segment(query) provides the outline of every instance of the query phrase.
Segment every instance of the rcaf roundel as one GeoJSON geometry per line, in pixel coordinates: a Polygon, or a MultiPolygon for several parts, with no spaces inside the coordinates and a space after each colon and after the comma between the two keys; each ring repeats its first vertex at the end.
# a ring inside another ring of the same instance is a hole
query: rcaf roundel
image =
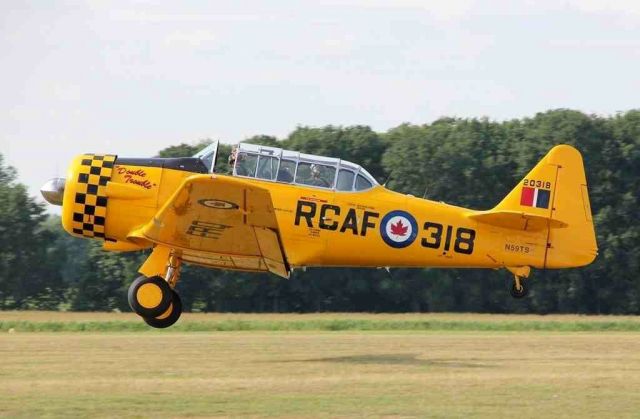
{"type": "Polygon", "coordinates": [[[405,211],[399,210],[389,212],[383,218],[380,225],[380,230],[381,236],[386,244],[395,248],[403,248],[408,246],[414,242],[417,236],[418,232],[417,224],[415,219],[412,215],[405,211]]]}

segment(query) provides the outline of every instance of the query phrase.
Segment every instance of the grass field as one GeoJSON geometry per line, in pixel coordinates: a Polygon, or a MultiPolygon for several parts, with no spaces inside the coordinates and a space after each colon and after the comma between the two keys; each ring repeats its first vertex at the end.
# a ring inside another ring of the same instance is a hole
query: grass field
{"type": "MultiPolygon", "coordinates": [[[[640,332],[640,317],[628,316],[526,315],[448,314],[439,313],[431,314],[376,314],[354,313],[298,314],[212,314],[184,313],[177,325],[161,332],[266,331],[466,331],[626,331],[640,332]]],[[[0,332],[10,330],[26,332],[70,332],[123,331],[158,332],[148,326],[132,313],[79,313],[57,312],[17,312],[0,312],[0,332]]]]}
{"type": "Polygon", "coordinates": [[[574,327],[537,330],[511,331],[512,324],[574,324],[578,323],[635,324],[638,320],[632,317],[526,316],[454,315],[369,315],[365,314],[287,315],[188,315],[180,322],[213,325],[227,321],[262,322],[258,329],[278,325],[285,330],[255,330],[186,332],[182,331],[139,333],[106,327],[104,333],[98,325],[140,321],[127,314],[28,313],[0,313],[2,325],[94,324],[96,331],[79,328],[54,333],[35,326],[37,333],[6,329],[0,335],[0,415],[15,417],[52,416],[153,417],[258,416],[289,417],[357,417],[376,416],[399,417],[640,417],[640,334],[633,331],[580,331],[574,327]],[[357,320],[359,325],[395,325],[396,330],[308,330],[334,321],[357,320]],[[492,329],[444,329],[426,330],[411,328],[414,323],[427,321],[442,325],[463,324],[492,329]],[[306,325],[290,331],[281,325],[299,321],[306,325]],[[509,324],[508,331],[494,325],[509,324]]]}

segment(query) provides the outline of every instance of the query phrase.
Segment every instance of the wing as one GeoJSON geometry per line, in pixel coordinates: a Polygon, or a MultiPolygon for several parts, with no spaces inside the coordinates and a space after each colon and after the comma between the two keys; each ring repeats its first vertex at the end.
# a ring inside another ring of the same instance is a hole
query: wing
{"type": "Polygon", "coordinates": [[[186,179],[179,188],[148,224],[130,234],[130,238],[142,238],[158,244],[180,250],[184,261],[206,266],[226,269],[250,271],[269,271],[286,278],[289,273],[289,269],[279,235],[279,231],[269,191],[243,180],[226,176],[206,175],[195,175],[186,179]]]}

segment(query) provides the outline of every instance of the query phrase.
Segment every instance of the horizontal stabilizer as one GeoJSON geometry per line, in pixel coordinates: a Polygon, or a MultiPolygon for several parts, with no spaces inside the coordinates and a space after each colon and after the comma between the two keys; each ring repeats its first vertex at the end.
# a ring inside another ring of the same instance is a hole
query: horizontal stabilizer
{"type": "Polygon", "coordinates": [[[536,215],[525,212],[502,210],[496,211],[485,211],[472,214],[469,218],[482,223],[515,230],[534,231],[543,230],[549,228],[562,228],[567,227],[566,223],[540,215],[536,215]]]}

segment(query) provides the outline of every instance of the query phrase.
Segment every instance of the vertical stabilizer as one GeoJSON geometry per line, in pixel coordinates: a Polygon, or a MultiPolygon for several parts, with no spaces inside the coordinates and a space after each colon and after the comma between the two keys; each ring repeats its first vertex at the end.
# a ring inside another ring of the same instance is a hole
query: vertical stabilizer
{"type": "Polygon", "coordinates": [[[544,262],[544,268],[559,268],[589,265],[597,256],[597,247],[582,157],[578,150],[568,145],[558,145],[551,150],[504,199],[493,211],[516,212],[541,217],[548,219],[547,231],[548,236],[544,262]]]}

